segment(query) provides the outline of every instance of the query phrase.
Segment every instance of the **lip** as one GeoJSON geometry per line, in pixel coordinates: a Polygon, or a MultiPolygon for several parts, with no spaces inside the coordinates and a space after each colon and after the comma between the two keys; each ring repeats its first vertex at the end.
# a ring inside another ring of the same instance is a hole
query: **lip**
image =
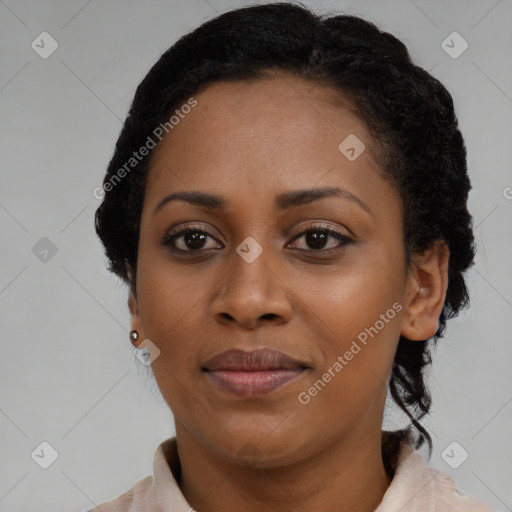
{"type": "Polygon", "coordinates": [[[224,390],[245,398],[261,396],[281,388],[286,384],[299,378],[304,372],[310,368],[306,363],[292,358],[281,352],[268,349],[262,349],[250,351],[231,349],[211,358],[204,366],[202,370],[213,383],[224,390]]]}

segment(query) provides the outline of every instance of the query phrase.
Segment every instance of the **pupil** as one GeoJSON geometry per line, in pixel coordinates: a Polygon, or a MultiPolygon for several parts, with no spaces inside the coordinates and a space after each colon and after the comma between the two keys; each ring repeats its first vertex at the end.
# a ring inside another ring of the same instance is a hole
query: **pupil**
{"type": "Polygon", "coordinates": [[[320,249],[324,247],[325,245],[326,240],[327,236],[326,233],[311,232],[306,235],[306,240],[308,245],[313,248],[320,249]]]}
{"type": "Polygon", "coordinates": [[[204,243],[205,236],[203,233],[199,233],[195,232],[197,233],[190,233],[185,235],[185,243],[189,249],[199,249],[202,247],[202,243],[204,243]],[[197,245],[198,240],[199,244],[197,245]]]}

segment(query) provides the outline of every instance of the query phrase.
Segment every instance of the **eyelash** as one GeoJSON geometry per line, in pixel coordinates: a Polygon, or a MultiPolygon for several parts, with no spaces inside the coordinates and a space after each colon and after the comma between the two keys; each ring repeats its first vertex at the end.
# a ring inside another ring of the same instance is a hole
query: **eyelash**
{"type": "MultiPolygon", "coordinates": [[[[291,241],[292,242],[310,233],[321,233],[329,235],[340,241],[340,244],[335,247],[332,247],[328,249],[296,249],[303,252],[312,252],[322,254],[330,254],[339,251],[354,241],[347,236],[342,234],[337,231],[325,226],[312,226],[294,237],[291,241]]],[[[205,234],[220,243],[214,236],[207,231],[203,229],[196,228],[192,226],[176,233],[167,234],[164,238],[162,245],[169,247],[173,252],[180,253],[199,253],[214,250],[212,249],[184,250],[173,247],[174,241],[188,234],[197,233],[205,234]]]]}

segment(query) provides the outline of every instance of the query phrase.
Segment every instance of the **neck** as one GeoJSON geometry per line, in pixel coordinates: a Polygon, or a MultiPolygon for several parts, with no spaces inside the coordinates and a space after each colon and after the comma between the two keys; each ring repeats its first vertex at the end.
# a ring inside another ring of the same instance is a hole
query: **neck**
{"type": "Polygon", "coordinates": [[[187,501],[194,509],[204,512],[224,511],[251,512],[287,510],[291,512],[308,510],[373,512],[380,503],[390,483],[390,478],[386,471],[382,457],[380,428],[371,433],[358,431],[349,438],[344,438],[326,446],[323,450],[299,462],[279,467],[261,469],[248,467],[214,453],[199,442],[180,424],[176,422],[176,430],[181,468],[180,488],[187,501]]]}

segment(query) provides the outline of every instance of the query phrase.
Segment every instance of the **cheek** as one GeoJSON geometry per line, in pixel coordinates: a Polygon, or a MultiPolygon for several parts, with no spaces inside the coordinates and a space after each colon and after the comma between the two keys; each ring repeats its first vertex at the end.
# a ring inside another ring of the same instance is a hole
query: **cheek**
{"type": "Polygon", "coordinates": [[[390,250],[375,251],[359,258],[357,263],[348,266],[345,271],[304,284],[304,289],[309,291],[302,296],[303,302],[307,305],[305,322],[313,326],[315,342],[322,352],[321,361],[308,383],[312,387],[302,390],[309,396],[304,396],[304,401],[316,402],[319,414],[327,414],[330,405],[337,404],[349,415],[368,407],[372,402],[386,387],[400,333],[400,312],[404,307],[399,303],[402,269],[399,254],[391,256],[390,250]]]}
{"type": "Polygon", "coordinates": [[[155,343],[161,352],[152,364],[152,371],[161,393],[176,417],[185,418],[191,415],[191,406],[195,401],[191,384],[199,372],[198,366],[193,364],[198,360],[198,352],[201,345],[199,341],[204,334],[201,329],[202,322],[200,318],[204,314],[205,296],[209,286],[198,285],[196,280],[192,286],[190,277],[184,278],[175,267],[172,271],[169,264],[153,264],[144,266],[141,261],[138,286],[140,315],[145,335],[155,343]]]}
{"type": "Polygon", "coordinates": [[[343,295],[339,300],[328,300],[321,313],[332,319],[328,329],[315,333],[317,346],[321,346],[323,354],[319,359],[320,363],[314,370],[297,397],[297,402],[307,407],[310,416],[332,420],[342,425],[348,425],[380,409],[374,406],[385,399],[388,380],[400,334],[399,312],[402,306],[396,301],[391,303],[383,299],[379,301],[374,295],[364,296],[351,300],[350,296],[343,295]]]}
{"type": "MultiPolygon", "coordinates": [[[[366,328],[374,325],[379,319],[381,314],[385,314],[401,296],[402,278],[403,271],[399,253],[387,248],[372,247],[372,249],[358,251],[345,260],[339,270],[327,273],[304,274],[300,281],[300,295],[305,314],[309,316],[309,321],[314,323],[318,328],[323,328],[322,333],[340,342],[335,343],[337,349],[342,349],[344,343],[354,338],[366,328]]],[[[395,318],[396,309],[389,312],[395,318]]]]}
{"type": "Polygon", "coordinates": [[[200,310],[205,307],[204,301],[209,287],[206,283],[200,281],[200,275],[193,279],[184,276],[180,269],[158,254],[152,257],[143,255],[139,258],[138,281],[139,309],[142,325],[146,336],[154,341],[161,351],[161,355],[174,361],[181,357],[180,348],[185,348],[186,344],[182,343],[173,343],[174,340],[182,339],[183,333],[190,325],[198,322],[198,315],[200,310]]]}

